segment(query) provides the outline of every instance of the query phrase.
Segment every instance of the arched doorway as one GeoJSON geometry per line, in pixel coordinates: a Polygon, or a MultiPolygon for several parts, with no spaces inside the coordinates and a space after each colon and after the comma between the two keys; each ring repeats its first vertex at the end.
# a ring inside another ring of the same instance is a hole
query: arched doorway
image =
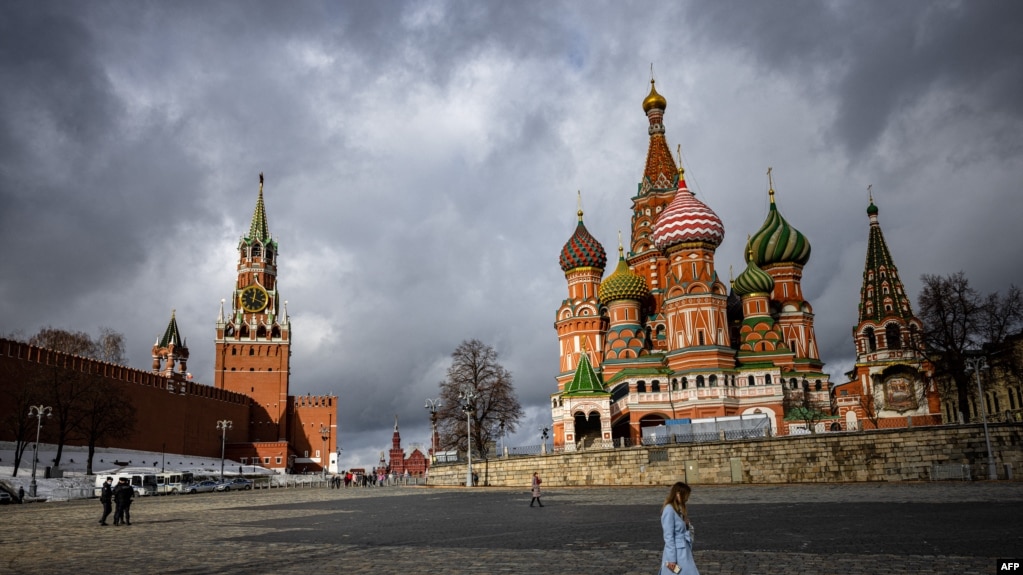
{"type": "Polygon", "coordinates": [[[599,413],[595,411],[591,411],[588,415],[580,411],[574,414],[575,434],[577,444],[583,447],[589,447],[593,445],[594,441],[601,439],[601,422],[599,413]]]}

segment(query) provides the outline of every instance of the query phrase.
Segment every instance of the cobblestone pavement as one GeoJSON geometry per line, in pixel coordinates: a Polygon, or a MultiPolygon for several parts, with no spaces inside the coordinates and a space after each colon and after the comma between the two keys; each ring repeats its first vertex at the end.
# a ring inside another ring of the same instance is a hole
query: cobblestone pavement
{"type": "MultiPolygon", "coordinates": [[[[340,490],[320,488],[221,493],[137,499],[132,508],[133,526],[98,526],[100,506],[96,500],[0,506],[0,574],[294,574],[325,573],[528,574],[649,574],[656,571],[660,553],[659,507],[667,488],[599,488],[551,489],[544,494],[545,508],[528,508],[528,489],[390,487],[340,490]]],[[[1023,483],[997,482],[950,483],[695,486],[690,509],[696,529],[696,560],[702,574],[996,574],[996,559],[1023,557],[1023,483]]]]}

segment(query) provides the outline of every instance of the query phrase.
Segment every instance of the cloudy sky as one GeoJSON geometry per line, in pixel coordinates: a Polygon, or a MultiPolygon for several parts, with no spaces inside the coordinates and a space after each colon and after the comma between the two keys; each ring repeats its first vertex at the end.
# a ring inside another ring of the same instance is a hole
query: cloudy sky
{"type": "Polygon", "coordinates": [[[726,225],[726,240],[716,253],[719,272],[742,269],[742,244],[768,214],[766,169],[772,165],[779,209],[814,247],[802,284],[815,310],[817,335],[832,381],[842,381],[854,358],[851,339],[867,241],[867,186],[871,184],[884,232],[914,303],[922,275],[963,271],[982,292],[1023,284],[1023,243],[1012,237],[1023,214],[1023,4],[1005,1],[695,2],[449,2],[3,2],[0,11],[0,206],[0,333],[25,337],[46,325],[96,334],[102,325],[125,334],[130,365],[149,370],[152,346],[174,310],[191,352],[190,370],[199,382],[212,383],[214,319],[234,286],[237,239],[248,230],[262,171],[270,230],[280,244],[279,286],[293,320],[292,394],[337,394],[341,399],[342,446],[349,464],[371,465],[388,446],[395,413],[406,444],[429,442],[425,398],[435,397],[455,346],[475,337],[497,349],[528,413],[512,445],[537,444],[536,430],[551,420],[547,403],[558,367],[554,312],[568,292],[557,255],[576,225],[576,192],[581,189],[587,227],[613,255],[619,229],[628,237],[632,198],[642,173],[648,137],[641,101],[648,94],[651,66],[667,106],[665,122],[670,149],[681,143],[688,182],[726,225]]]}

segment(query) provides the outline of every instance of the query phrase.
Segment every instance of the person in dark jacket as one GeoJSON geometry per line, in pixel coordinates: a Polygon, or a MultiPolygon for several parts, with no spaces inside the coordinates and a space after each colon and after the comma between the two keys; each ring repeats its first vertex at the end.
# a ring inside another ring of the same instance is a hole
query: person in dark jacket
{"type": "Polygon", "coordinates": [[[103,509],[103,513],[101,519],[99,520],[99,524],[105,526],[109,524],[106,521],[112,510],[112,477],[107,477],[101,488],[100,502],[101,502],[103,509]]]}
{"type": "Polygon", "coordinates": [[[134,494],[134,490],[127,478],[121,478],[112,493],[115,505],[114,521],[114,525],[121,525],[119,524],[131,525],[130,516],[130,508],[134,494]]]}

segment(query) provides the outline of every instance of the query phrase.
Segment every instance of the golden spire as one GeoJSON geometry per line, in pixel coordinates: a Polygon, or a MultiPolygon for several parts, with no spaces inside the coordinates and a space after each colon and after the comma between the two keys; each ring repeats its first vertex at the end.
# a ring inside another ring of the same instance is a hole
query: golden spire
{"type": "Polygon", "coordinates": [[[583,211],[581,201],[581,190],[577,190],[577,214],[580,223],[583,219],[583,211]]]}
{"type": "Polygon", "coordinates": [[[619,228],[618,233],[618,247],[619,255],[620,259],[624,259],[624,252],[623,247],[621,230],[619,228]]]}
{"type": "Polygon", "coordinates": [[[770,203],[773,204],[775,203],[775,192],[773,188],[772,167],[768,167],[767,174],[769,181],[769,191],[770,203]]]}
{"type": "Polygon", "coordinates": [[[682,161],[681,146],[680,144],[677,145],[678,169],[679,180],[683,179],[684,173],[684,169],[682,161]]]}
{"type": "Polygon", "coordinates": [[[867,186],[868,192],[868,197],[871,204],[873,204],[872,193],[872,184],[871,184],[867,186]]]}

